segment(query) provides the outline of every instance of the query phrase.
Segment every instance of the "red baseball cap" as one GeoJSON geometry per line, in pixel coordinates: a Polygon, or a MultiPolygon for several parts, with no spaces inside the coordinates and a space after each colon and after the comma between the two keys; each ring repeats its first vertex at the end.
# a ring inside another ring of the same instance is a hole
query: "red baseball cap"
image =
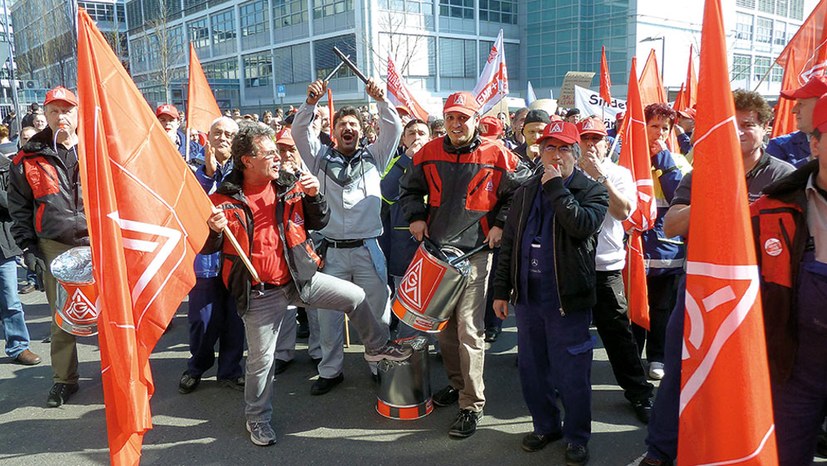
{"type": "Polygon", "coordinates": [[[404,113],[404,115],[413,116],[412,112],[405,106],[404,105],[400,105],[395,107],[397,111],[397,112],[401,117],[404,113]]]}
{"type": "Polygon", "coordinates": [[[276,135],[276,144],[284,144],[288,145],[295,146],[295,143],[292,137],[291,131],[288,127],[279,131],[276,135]]]}
{"type": "Polygon", "coordinates": [[[616,114],[616,121],[619,121],[624,119],[625,117],[625,112],[620,112],[616,114]]]}
{"type": "Polygon", "coordinates": [[[827,92],[827,76],[820,75],[811,77],[804,85],[796,89],[781,90],[780,97],[790,99],[819,98],[827,92]]]}
{"type": "Polygon", "coordinates": [[[694,120],[696,117],[696,109],[694,108],[686,108],[677,112],[680,116],[694,120]]]}
{"type": "Polygon", "coordinates": [[[171,104],[164,104],[157,107],[155,113],[157,118],[162,115],[166,115],[176,119],[180,119],[180,114],[175,106],[171,104]]]}
{"type": "Polygon", "coordinates": [[[458,112],[468,116],[473,116],[478,113],[479,107],[475,99],[474,95],[469,92],[462,91],[451,94],[446,101],[443,108],[443,114],[446,114],[450,112],[458,112]]]}
{"type": "Polygon", "coordinates": [[[545,128],[541,137],[536,142],[538,145],[547,139],[556,139],[568,144],[580,143],[580,134],[576,125],[565,121],[554,121],[545,127],[545,128]]]}
{"type": "Polygon", "coordinates": [[[78,106],[78,101],[76,95],[66,88],[61,86],[58,86],[48,91],[45,98],[44,105],[45,106],[53,102],[58,101],[64,102],[69,104],[73,106],[78,106]]]}
{"type": "Polygon", "coordinates": [[[482,137],[493,138],[498,138],[504,134],[504,128],[502,122],[497,118],[493,116],[485,116],[480,120],[479,127],[479,132],[482,137]]]}
{"type": "Polygon", "coordinates": [[[607,136],[607,133],[604,122],[600,119],[595,117],[590,117],[580,121],[577,125],[577,128],[581,136],[587,134],[596,134],[602,136],[607,136]]]}
{"type": "Polygon", "coordinates": [[[814,128],[823,134],[827,134],[827,93],[817,100],[813,110],[812,123],[814,128]]]}

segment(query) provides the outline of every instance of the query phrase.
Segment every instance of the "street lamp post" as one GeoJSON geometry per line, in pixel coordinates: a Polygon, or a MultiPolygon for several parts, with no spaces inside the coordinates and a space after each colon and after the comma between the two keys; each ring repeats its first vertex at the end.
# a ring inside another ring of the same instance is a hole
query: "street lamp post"
{"type": "Polygon", "coordinates": [[[661,35],[662,36],[651,36],[640,40],[640,43],[647,42],[657,41],[661,41],[662,44],[661,49],[661,77],[662,83],[665,79],[664,73],[665,57],[665,36],[661,35]]]}

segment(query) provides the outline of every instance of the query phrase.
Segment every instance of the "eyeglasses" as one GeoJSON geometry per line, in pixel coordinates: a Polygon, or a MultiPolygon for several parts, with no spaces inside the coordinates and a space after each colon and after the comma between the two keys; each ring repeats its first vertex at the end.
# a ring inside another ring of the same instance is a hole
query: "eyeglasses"
{"type": "Polygon", "coordinates": [[[572,146],[567,145],[563,146],[556,146],[549,144],[542,149],[546,152],[553,153],[558,152],[567,155],[571,154],[573,150],[572,146]]]}
{"type": "Polygon", "coordinates": [[[213,130],[211,134],[215,137],[223,136],[222,135],[228,139],[232,139],[235,137],[236,133],[237,132],[229,131],[213,130]]]}
{"type": "Polygon", "coordinates": [[[256,157],[260,157],[264,160],[272,160],[279,157],[279,153],[278,150],[272,150],[268,151],[263,151],[255,155],[256,157]]]}

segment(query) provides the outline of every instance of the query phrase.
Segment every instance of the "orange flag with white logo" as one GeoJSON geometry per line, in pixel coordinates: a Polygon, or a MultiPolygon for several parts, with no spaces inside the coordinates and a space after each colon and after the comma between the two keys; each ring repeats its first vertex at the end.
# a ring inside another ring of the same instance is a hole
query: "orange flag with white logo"
{"type": "Polygon", "coordinates": [[[697,110],[695,150],[686,272],[686,290],[679,420],[678,465],[718,464],[777,465],[776,442],[761,302],[758,270],[753,243],[744,171],[729,80],[725,35],[719,0],[706,0],[702,30],[699,87],[697,110]]]}
{"type": "MultiPolygon", "coordinates": [[[[775,137],[791,133],[797,130],[797,124],[792,109],[796,102],[794,99],[779,98],[774,110],[775,118],[772,129],[772,137],[775,137]]],[[[791,67],[785,69],[782,80],[781,90],[794,89],[800,87],[797,80],[797,75],[791,67]]],[[[790,63],[795,62],[795,49],[789,51],[790,63]]]]}
{"type": "Polygon", "coordinates": [[[600,79],[599,96],[605,101],[607,106],[611,104],[611,83],[607,61],[605,50],[605,46],[601,47],[602,54],[601,58],[600,79]]]}
{"type": "Polygon", "coordinates": [[[102,379],[111,463],[117,465],[139,464],[144,433],[152,427],[149,400],[155,390],[148,358],[183,299],[195,283],[193,261],[208,236],[206,221],[213,206],[103,36],[83,9],[78,10],[79,165],[92,252],[93,273],[99,292],[100,317],[98,321],[102,379]]]}
{"type": "Polygon", "coordinates": [[[650,328],[647,285],[641,233],[652,228],[657,215],[649,147],[640,90],[637,79],[636,58],[632,57],[631,67],[627,95],[627,108],[622,131],[622,144],[618,164],[630,170],[637,189],[637,207],[631,214],[629,219],[624,222],[625,229],[630,232],[627,248],[627,257],[625,273],[626,289],[630,319],[636,324],[646,329],[650,328]]]}
{"type": "Polygon", "coordinates": [[[189,58],[188,98],[187,107],[187,127],[191,130],[196,130],[202,133],[208,133],[211,125],[213,121],[221,116],[221,113],[198,58],[194,46],[190,42],[189,58]]]}

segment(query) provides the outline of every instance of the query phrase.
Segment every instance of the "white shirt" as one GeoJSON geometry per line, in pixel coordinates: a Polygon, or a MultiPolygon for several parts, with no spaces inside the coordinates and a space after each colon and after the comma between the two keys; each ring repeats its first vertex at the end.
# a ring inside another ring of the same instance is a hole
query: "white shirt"
{"type": "MultiPolygon", "coordinates": [[[[625,265],[624,228],[621,220],[617,220],[607,211],[599,233],[596,254],[596,271],[611,271],[622,270],[625,265]]],[[[635,212],[637,200],[637,191],[630,171],[626,168],[613,163],[608,158],[604,158],[601,164],[606,177],[620,194],[631,202],[630,212],[635,212]]]]}
{"type": "Polygon", "coordinates": [[[815,175],[811,175],[809,179],[805,190],[807,199],[807,222],[810,233],[814,239],[815,245],[816,261],[823,263],[827,263],[827,201],[815,188],[815,175]]]}

